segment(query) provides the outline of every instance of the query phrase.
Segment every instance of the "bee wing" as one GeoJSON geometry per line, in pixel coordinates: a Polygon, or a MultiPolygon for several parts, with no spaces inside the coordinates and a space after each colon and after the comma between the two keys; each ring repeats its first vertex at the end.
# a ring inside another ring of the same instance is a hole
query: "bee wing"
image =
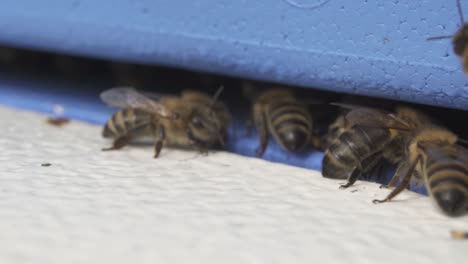
{"type": "Polygon", "coordinates": [[[154,101],[158,101],[162,98],[178,98],[178,96],[174,95],[159,93],[144,91],[139,91],[137,92],[144,96],[154,101]]]}
{"type": "Polygon", "coordinates": [[[365,106],[355,104],[351,104],[335,102],[331,102],[330,105],[337,106],[345,109],[352,110],[362,108],[365,106]]]}
{"type": "Polygon", "coordinates": [[[132,87],[116,87],[105,91],[100,94],[101,100],[110,106],[122,108],[138,108],[146,110],[150,112],[158,114],[164,117],[172,117],[176,114],[168,110],[164,105],[160,103],[161,97],[154,96],[151,98],[138,91],[132,87]]]}
{"type": "Polygon", "coordinates": [[[423,149],[426,156],[433,160],[444,160],[451,159],[455,156],[455,160],[459,160],[466,164],[468,161],[468,151],[464,147],[457,145],[442,146],[436,143],[432,142],[419,142],[419,147],[423,149]]]}
{"type": "Polygon", "coordinates": [[[458,144],[466,148],[467,146],[468,148],[468,141],[467,139],[458,137],[457,142],[458,144]]]}
{"type": "Polygon", "coordinates": [[[348,126],[350,127],[355,126],[359,126],[380,128],[384,128],[402,130],[410,130],[410,125],[392,113],[387,112],[371,108],[363,107],[358,107],[360,108],[355,108],[346,114],[345,118],[348,126]]]}

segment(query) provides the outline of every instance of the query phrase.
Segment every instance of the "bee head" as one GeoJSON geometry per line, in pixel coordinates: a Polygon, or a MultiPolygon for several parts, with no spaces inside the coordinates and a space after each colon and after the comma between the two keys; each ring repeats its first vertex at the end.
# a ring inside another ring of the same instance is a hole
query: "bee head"
{"type": "Polygon", "coordinates": [[[223,123],[217,113],[210,108],[202,107],[204,108],[195,108],[192,112],[189,119],[188,130],[188,137],[196,144],[207,147],[210,147],[218,144],[222,146],[224,145],[224,140],[225,128],[221,124],[223,123]]]}
{"type": "Polygon", "coordinates": [[[459,56],[461,56],[463,53],[468,44],[468,23],[465,23],[458,31],[453,38],[452,42],[453,44],[454,52],[459,56]]]}
{"type": "Polygon", "coordinates": [[[188,137],[197,144],[206,147],[220,146],[224,148],[224,140],[226,133],[226,127],[230,120],[230,116],[225,106],[217,100],[224,88],[222,85],[216,92],[208,105],[202,104],[194,108],[190,116],[189,121],[188,137]]]}

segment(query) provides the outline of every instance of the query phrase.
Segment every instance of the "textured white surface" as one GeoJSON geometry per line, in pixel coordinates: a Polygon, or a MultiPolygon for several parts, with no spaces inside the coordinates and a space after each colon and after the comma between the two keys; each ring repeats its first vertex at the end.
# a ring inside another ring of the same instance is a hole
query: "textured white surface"
{"type": "Polygon", "coordinates": [[[45,116],[0,107],[0,113],[3,135],[0,139],[1,152],[0,157],[0,263],[288,263],[390,263],[465,263],[468,255],[468,242],[451,240],[449,233],[452,228],[468,229],[468,218],[448,219],[436,211],[428,198],[406,191],[395,202],[378,205],[370,203],[373,198],[385,196],[388,191],[379,189],[376,184],[359,182],[356,186],[344,191],[338,189],[338,182],[321,178],[320,173],[221,152],[205,156],[190,152],[164,149],[159,160],[152,159],[152,147],[134,147],[115,152],[101,152],[100,148],[109,144],[100,137],[100,127],[74,122],[61,128],[46,125],[45,116]],[[42,167],[40,163],[51,163],[51,167],[42,167]]]}

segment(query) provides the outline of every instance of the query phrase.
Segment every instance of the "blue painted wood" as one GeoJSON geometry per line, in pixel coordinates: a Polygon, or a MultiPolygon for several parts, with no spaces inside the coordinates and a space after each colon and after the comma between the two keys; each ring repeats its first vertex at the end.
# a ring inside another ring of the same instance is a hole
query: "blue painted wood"
{"type": "MultiPolygon", "coordinates": [[[[463,109],[468,109],[468,82],[461,69],[460,62],[453,52],[449,40],[426,42],[427,37],[454,33],[460,24],[454,0],[391,1],[383,0],[275,0],[267,1],[195,0],[191,1],[167,0],[3,0],[0,9],[0,44],[63,52],[87,56],[153,64],[169,65],[198,70],[279,82],[336,91],[347,92],[463,109]]],[[[467,11],[468,3],[462,3],[467,11]]]]}

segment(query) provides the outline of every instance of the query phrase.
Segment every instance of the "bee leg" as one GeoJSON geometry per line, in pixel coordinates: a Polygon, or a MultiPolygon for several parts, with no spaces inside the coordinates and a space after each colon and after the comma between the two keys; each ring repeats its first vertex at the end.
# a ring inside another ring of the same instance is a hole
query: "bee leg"
{"type": "Polygon", "coordinates": [[[340,185],[339,189],[345,189],[353,185],[357,180],[361,174],[362,172],[362,170],[358,168],[355,168],[349,177],[348,176],[347,182],[346,184],[340,185]]]}
{"type": "Polygon", "coordinates": [[[387,185],[383,184],[378,187],[381,189],[389,189],[394,187],[398,181],[399,180],[399,176],[398,178],[396,174],[387,185]]]}
{"type": "Polygon", "coordinates": [[[408,170],[410,169],[409,164],[405,161],[401,161],[395,173],[390,182],[386,185],[381,185],[380,187],[381,189],[386,188],[388,189],[391,188],[395,187],[401,177],[401,175],[406,175],[408,170]]]}
{"type": "Polygon", "coordinates": [[[267,125],[266,118],[262,109],[260,105],[255,105],[254,108],[254,121],[258,132],[260,144],[256,151],[256,156],[258,157],[262,157],[267,147],[268,143],[268,130],[267,125]]]}
{"type": "Polygon", "coordinates": [[[362,161],[360,166],[355,168],[351,175],[349,176],[346,184],[340,186],[340,189],[344,189],[349,187],[353,185],[357,180],[364,172],[367,173],[372,170],[379,164],[381,163],[382,157],[381,153],[377,152],[362,161]]]}
{"type": "Polygon", "coordinates": [[[199,144],[192,144],[191,147],[192,148],[197,151],[198,151],[198,153],[204,156],[207,156],[209,153],[209,148],[199,144]]]}
{"type": "MultiPolygon", "coordinates": [[[[419,155],[416,159],[406,171],[406,169],[402,169],[405,174],[402,181],[400,185],[391,192],[385,199],[381,200],[376,200],[378,199],[373,200],[374,205],[375,204],[387,202],[389,201],[403,191],[409,184],[415,168],[419,161],[421,157],[419,155]]],[[[397,174],[398,173],[402,171],[397,170],[397,174]]]]}
{"type": "MultiPolygon", "coordinates": [[[[375,172],[375,174],[379,179],[380,177],[383,173],[385,167],[383,163],[382,162],[376,165],[376,166],[372,171],[372,173],[375,172]]],[[[381,188],[382,184],[381,186],[378,187],[381,188]]]]}
{"type": "Polygon", "coordinates": [[[208,149],[203,147],[199,148],[199,151],[202,155],[207,156],[209,153],[208,149]]]}
{"type": "Polygon", "coordinates": [[[116,150],[120,149],[126,145],[130,142],[131,138],[130,136],[126,135],[127,136],[123,136],[119,137],[113,141],[113,145],[112,146],[107,148],[103,148],[102,151],[105,151],[116,150]]]}
{"type": "Polygon", "coordinates": [[[163,143],[165,139],[165,131],[164,127],[160,125],[156,129],[157,132],[155,133],[157,134],[156,138],[155,147],[155,151],[154,158],[158,158],[160,153],[163,146],[163,143]]]}
{"type": "Polygon", "coordinates": [[[158,158],[161,151],[163,145],[163,141],[156,141],[155,146],[155,151],[154,158],[158,158]]]}
{"type": "Polygon", "coordinates": [[[192,149],[196,150],[197,151],[202,155],[207,156],[209,153],[210,148],[202,144],[198,143],[192,142],[192,144],[190,145],[192,149]]]}

